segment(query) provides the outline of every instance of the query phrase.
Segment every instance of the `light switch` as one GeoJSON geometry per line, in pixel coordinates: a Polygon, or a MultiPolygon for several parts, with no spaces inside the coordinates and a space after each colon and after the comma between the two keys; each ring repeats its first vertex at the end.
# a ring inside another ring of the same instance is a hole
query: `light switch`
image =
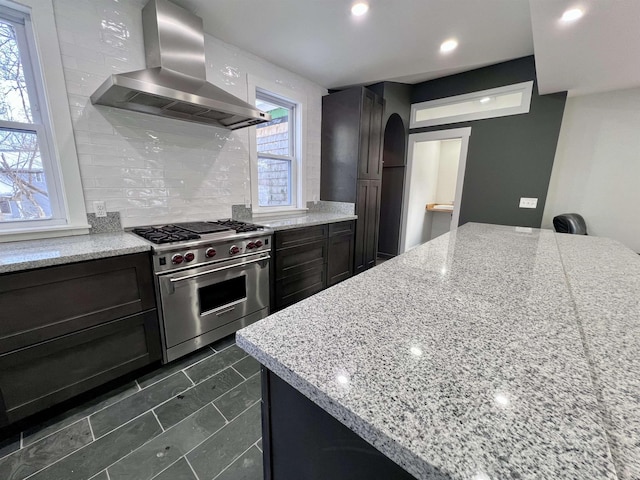
{"type": "Polygon", "coordinates": [[[538,198],[533,198],[521,197],[520,199],[519,208],[524,208],[533,209],[537,208],[537,206],[538,198]]]}

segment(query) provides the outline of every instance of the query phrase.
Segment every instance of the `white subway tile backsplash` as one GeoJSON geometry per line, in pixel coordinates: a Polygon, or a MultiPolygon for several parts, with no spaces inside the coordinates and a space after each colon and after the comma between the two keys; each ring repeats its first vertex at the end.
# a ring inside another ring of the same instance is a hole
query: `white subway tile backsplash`
{"type": "MultiPolygon", "coordinates": [[[[233,131],[91,105],[89,97],[109,75],[144,68],[145,62],[141,21],[141,10],[147,0],[53,0],[70,109],[81,170],[87,210],[93,212],[93,200],[104,200],[109,211],[121,211],[122,226],[231,217],[231,204],[245,204],[250,197],[249,130],[233,131]]],[[[293,91],[304,93],[309,101],[306,107],[308,130],[306,134],[307,149],[306,168],[307,200],[319,198],[321,97],[327,90],[312,82],[269,63],[262,59],[207,35],[205,40],[208,80],[240,98],[247,99],[247,74],[272,80],[293,91]]]]}

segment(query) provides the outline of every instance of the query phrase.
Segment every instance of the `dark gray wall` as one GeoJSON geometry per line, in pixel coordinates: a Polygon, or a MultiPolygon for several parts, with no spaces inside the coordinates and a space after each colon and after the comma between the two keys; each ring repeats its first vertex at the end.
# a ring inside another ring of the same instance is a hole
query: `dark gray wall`
{"type": "Polygon", "coordinates": [[[540,227],[566,99],[566,93],[539,96],[537,87],[534,57],[530,56],[515,60],[413,85],[411,103],[416,103],[534,80],[534,87],[529,114],[488,119],[410,130],[414,133],[472,126],[466,167],[461,207],[460,224],[476,222],[535,227],[540,227]],[[537,209],[522,209],[518,207],[520,197],[538,197],[537,209]]]}

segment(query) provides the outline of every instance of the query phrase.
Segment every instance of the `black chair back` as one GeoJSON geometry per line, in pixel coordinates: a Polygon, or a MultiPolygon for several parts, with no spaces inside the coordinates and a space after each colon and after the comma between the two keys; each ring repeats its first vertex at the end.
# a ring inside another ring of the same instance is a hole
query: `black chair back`
{"type": "Polygon", "coordinates": [[[565,214],[559,215],[553,218],[553,224],[556,232],[581,235],[588,235],[585,220],[581,215],[574,213],[565,214]]]}

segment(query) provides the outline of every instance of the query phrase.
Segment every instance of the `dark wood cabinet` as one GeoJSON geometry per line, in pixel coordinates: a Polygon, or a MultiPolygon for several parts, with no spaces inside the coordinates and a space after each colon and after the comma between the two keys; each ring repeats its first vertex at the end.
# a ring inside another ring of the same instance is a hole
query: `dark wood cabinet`
{"type": "Polygon", "coordinates": [[[329,239],[327,269],[327,286],[331,286],[352,276],[353,268],[353,259],[354,237],[352,233],[348,235],[337,235],[329,239]]]}
{"type": "Polygon", "coordinates": [[[314,294],[351,276],[353,270],[354,220],[329,224],[300,228],[275,232],[273,257],[272,312],[279,310],[314,294]]]}
{"type": "Polygon", "coordinates": [[[354,274],[358,274],[367,269],[375,266],[377,254],[378,234],[381,194],[381,182],[373,180],[358,180],[358,198],[356,204],[356,212],[358,219],[356,222],[355,243],[354,266],[354,274]]]}
{"type": "Polygon", "coordinates": [[[0,309],[3,313],[3,320],[0,324],[0,425],[11,423],[161,359],[160,336],[150,259],[147,252],[8,274],[0,276],[0,309]]]}
{"type": "Polygon", "coordinates": [[[381,97],[365,87],[355,87],[323,97],[321,195],[321,200],[355,203],[358,217],[354,243],[355,248],[353,273],[356,274],[375,265],[376,260],[380,211],[380,184],[382,176],[382,158],[383,120],[384,101],[381,97]]]}

